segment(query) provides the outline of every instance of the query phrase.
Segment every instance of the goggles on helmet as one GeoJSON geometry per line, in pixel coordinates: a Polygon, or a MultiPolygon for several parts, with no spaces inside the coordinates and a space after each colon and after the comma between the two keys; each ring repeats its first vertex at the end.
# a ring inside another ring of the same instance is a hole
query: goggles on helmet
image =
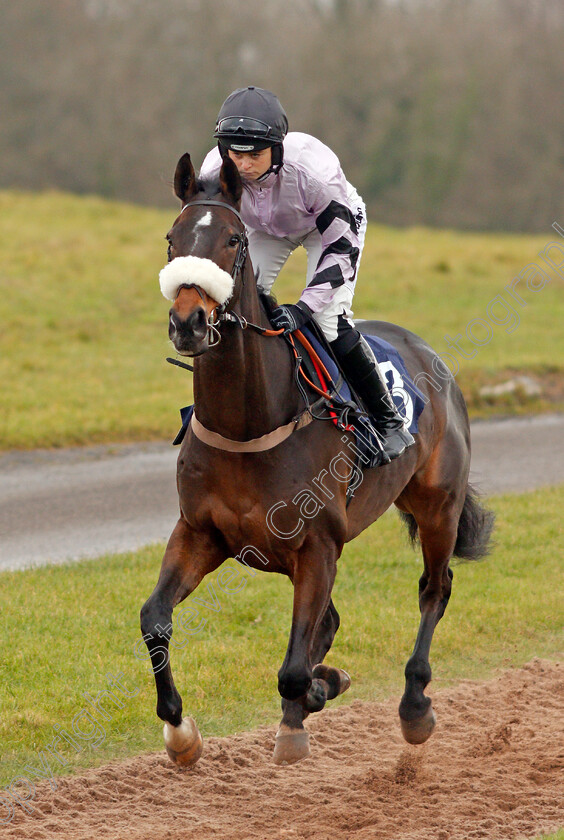
{"type": "MultiPolygon", "coordinates": [[[[272,128],[266,123],[260,120],[239,116],[231,116],[220,119],[217,124],[214,136],[233,136],[240,135],[244,137],[268,138],[272,132],[272,128]]],[[[274,142],[276,138],[272,138],[274,142]]]]}

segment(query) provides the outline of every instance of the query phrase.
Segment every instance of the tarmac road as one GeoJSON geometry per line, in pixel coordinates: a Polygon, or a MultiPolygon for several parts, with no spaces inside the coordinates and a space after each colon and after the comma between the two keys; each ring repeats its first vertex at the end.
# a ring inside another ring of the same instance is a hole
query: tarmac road
{"type": "MultiPolygon", "coordinates": [[[[178,449],[168,444],[143,444],[54,451],[11,452],[0,456],[0,570],[17,569],[122,551],[134,550],[146,544],[167,540],[178,516],[175,472],[178,449]]],[[[480,422],[472,424],[473,448],[471,482],[486,495],[504,492],[522,492],[542,486],[564,482],[564,415],[545,415],[539,417],[480,422]]]]}

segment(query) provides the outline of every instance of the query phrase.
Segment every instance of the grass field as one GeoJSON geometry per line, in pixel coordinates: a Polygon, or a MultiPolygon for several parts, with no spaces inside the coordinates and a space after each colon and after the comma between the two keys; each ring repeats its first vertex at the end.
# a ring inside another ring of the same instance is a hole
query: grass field
{"type": "MultiPolygon", "coordinates": [[[[165,260],[164,236],[177,210],[173,198],[169,212],[56,193],[30,194],[0,191],[0,321],[0,373],[2,384],[2,411],[0,415],[0,449],[62,446],[149,439],[171,439],[178,427],[177,408],[191,400],[191,376],[166,364],[168,304],[158,290],[157,275],[165,260]]],[[[355,315],[398,322],[425,337],[447,359],[466,395],[474,415],[564,408],[563,376],[564,355],[562,278],[537,256],[550,240],[561,238],[551,230],[544,236],[484,235],[420,229],[369,228],[355,299],[355,315]],[[492,403],[477,394],[481,384],[503,381],[517,371],[530,373],[543,383],[545,394],[531,401],[520,392],[492,403]],[[530,265],[545,269],[546,278],[537,273],[535,292],[530,265]],[[520,302],[505,288],[513,283],[520,302]],[[448,335],[457,342],[457,349],[449,346],[448,335]]],[[[296,301],[303,285],[304,256],[293,256],[274,288],[280,300],[296,301]]]]}
{"type": "MultiPolygon", "coordinates": [[[[161,747],[161,725],[156,716],[154,687],[139,629],[138,610],[156,582],[163,546],[152,546],[137,552],[68,565],[0,575],[0,689],[2,761],[0,785],[6,785],[28,765],[37,766],[39,753],[56,736],[56,724],[72,734],[76,720],[86,735],[91,729],[98,746],[87,745],[80,753],[70,747],[61,750],[68,760],[64,768],[53,763],[52,771],[64,773],[161,747]],[[109,705],[109,720],[93,710],[85,693],[94,698],[108,686],[106,674],[119,675],[129,696],[120,710],[109,705]]],[[[493,499],[491,505],[498,514],[497,549],[485,562],[455,566],[453,597],[435,636],[432,658],[435,690],[461,678],[485,678],[499,668],[521,665],[535,656],[556,657],[562,652],[564,611],[561,595],[562,511],[564,487],[493,499]]],[[[291,614],[291,586],[283,577],[261,573],[248,580],[241,592],[227,595],[218,588],[216,574],[205,580],[214,585],[220,608],[213,611],[193,599],[211,600],[205,584],[184,603],[197,606],[206,626],[190,639],[177,630],[176,641],[184,646],[172,653],[173,671],[187,711],[195,716],[204,736],[224,735],[279,720],[276,673],[285,654],[291,614]]],[[[417,583],[421,566],[419,554],[412,554],[396,515],[390,512],[344,551],[333,596],[343,622],[328,661],[351,672],[353,689],[337,702],[349,702],[355,699],[381,699],[401,693],[403,668],[414,642],[418,622],[417,583]]]]}

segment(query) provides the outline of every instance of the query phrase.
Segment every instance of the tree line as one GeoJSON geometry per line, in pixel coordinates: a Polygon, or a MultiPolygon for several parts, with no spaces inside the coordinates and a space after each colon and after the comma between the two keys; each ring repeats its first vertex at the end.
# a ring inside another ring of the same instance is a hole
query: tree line
{"type": "Polygon", "coordinates": [[[35,190],[55,187],[80,193],[92,193],[154,205],[171,205],[171,176],[179,154],[189,150],[197,166],[213,143],[211,136],[220,102],[236,87],[253,83],[276,91],[289,114],[291,129],[315,134],[338,153],[347,176],[366,199],[371,220],[398,225],[425,224],[470,229],[545,231],[555,220],[564,224],[564,112],[562,108],[564,7],[560,0],[259,0],[119,0],[0,0],[0,186],[35,190]]]}

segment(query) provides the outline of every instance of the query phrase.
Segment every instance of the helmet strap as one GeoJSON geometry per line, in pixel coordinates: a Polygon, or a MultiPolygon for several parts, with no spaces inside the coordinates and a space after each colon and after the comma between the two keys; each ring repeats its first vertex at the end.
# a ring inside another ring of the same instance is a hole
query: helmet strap
{"type": "Polygon", "coordinates": [[[273,172],[277,175],[283,164],[283,158],[284,154],[283,143],[277,143],[271,147],[272,149],[272,163],[269,172],[273,172]]]}

